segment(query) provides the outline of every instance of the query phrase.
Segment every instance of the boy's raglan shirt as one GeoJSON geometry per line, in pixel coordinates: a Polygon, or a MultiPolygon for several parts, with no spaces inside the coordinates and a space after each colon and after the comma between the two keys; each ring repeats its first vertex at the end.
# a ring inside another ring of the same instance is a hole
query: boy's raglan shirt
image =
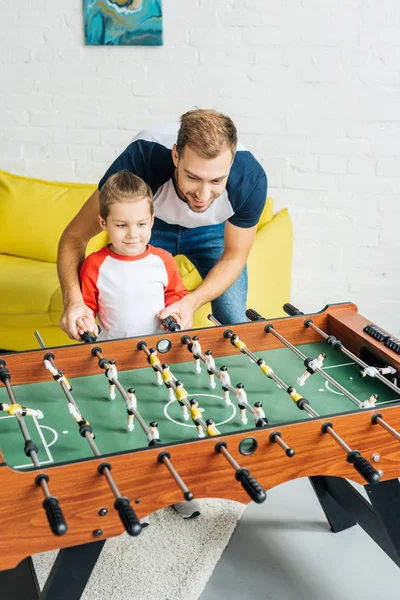
{"type": "Polygon", "coordinates": [[[165,307],[181,299],[188,293],[183,283],[177,266],[172,255],[164,250],[148,245],[146,251],[139,256],[129,257],[116,254],[106,247],[88,256],[83,263],[80,274],[82,294],[84,302],[98,318],[102,330],[97,340],[115,339],[162,332],[159,319],[156,315],[165,307]]]}

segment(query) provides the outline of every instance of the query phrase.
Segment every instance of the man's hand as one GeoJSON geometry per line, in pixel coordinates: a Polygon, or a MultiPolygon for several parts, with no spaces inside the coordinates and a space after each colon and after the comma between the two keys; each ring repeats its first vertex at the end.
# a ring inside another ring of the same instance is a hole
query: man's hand
{"type": "Polygon", "coordinates": [[[87,331],[92,332],[96,337],[98,334],[98,330],[94,318],[92,310],[86,306],[83,302],[73,304],[66,306],[60,323],[61,329],[66,332],[69,337],[76,340],[81,341],[81,334],[87,331]]]}
{"type": "Polygon", "coordinates": [[[189,293],[188,295],[159,312],[157,316],[162,320],[169,316],[173,316],[181,326],[182,329],[191,329],[192,327],[194,312],[195,308],[189,293]]]}

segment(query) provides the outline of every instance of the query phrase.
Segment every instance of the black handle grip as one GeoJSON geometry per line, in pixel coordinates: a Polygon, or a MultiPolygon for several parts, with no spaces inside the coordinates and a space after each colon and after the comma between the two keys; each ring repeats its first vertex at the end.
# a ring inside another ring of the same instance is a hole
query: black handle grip
{"type": "Polygon", "coordinates": [[[362,456],[358,451],[353,451],[349,455],[347,460],[352,463],[357,472],[366,480],[369,485],[375,485],[379,483],[381,475],[372,465],[369,461],[362,456]]]}
{"type": "Polygon", "coordinates": [[[181,329],[180,325],[173,316],[169,316],[162,320],[163,327],[164,326],[168,330],[172,332],[177,331],[181,329]]]}
{"type": "Polygon", "coordinates": [[[283,310],[290,316],[295,316],[304,315],[304,313],[302,312],[297,308],[293,305],[289,303],[285,303],[283,306],[283,310]]]}
{"type": "Polygon", "coordinates": [[[50,496],[43,501],[43,506],[45,509],[48,521],[52,532],[57,536],[61,536],[66,533],[68,528],[57,498],[50,496]]]}
{"type": "Polygon", "coordinates": [[[95,343],[97,339],[97,337],[101,332],[101,328],[99,324],[97,327],[98,329],[98,333],[96,337],[93,332],[87,331],[85,332],[80,336],[83,342],[86,343],[95,343]]]}
{"type": "Polygon", "coordinates": [[[246,310],[246,316],[252,321],[265,321],[265,319],[255,310],[250,308],[246,310]]]}
{"type": "Polygon", "coordinates": [[[236,478],[241,484],[243,488],[253,501],[259,504],[265,501],[266,497],[266,492],[253,476],[249,473],[248,469],[241,468],[236,471],[236,478]]]}
{"type": "Polygon", "coordinates": [[[124,497],[121,497],[116,500],[114,504],[114,508],[118,511],[121,521],[125,529],[129,535],[134,536],[139,535],[142,529],[142,526],[136,514],[131,506],[128,498],[124,497]]]}

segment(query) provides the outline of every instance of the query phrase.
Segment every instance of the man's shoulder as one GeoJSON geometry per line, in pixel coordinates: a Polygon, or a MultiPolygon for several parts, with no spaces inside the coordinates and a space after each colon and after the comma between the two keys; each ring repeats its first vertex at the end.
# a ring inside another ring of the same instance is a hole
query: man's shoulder
{"type": "Polygon", "coordinates": [[[143,142],[159,144],[169,150],[171,150],[173,146],[176,142],[179,128],[179,122],[156,126],[139,132],[132,141],[132,143],[141,141],[143,142]]]}

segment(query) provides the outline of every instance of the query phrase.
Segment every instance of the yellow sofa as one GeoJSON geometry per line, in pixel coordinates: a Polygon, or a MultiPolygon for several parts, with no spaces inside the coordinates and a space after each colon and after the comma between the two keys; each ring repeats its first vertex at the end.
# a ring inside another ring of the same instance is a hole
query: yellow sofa
{"type": "MultiPolygon", "coordinates": [[[[96,187],[86,184],[51,182],[18,176],[0,170],[0,349],[23,350],[38,347],[33,331],[38,328],[47,346],[52,346],[73,343],[58,327],[63,310],[61,293],[56,270],[57,246],[61,233],[96,187]]],[[[273,216],[273,201],[268,199],[259,225],[255,243],[248,260],[249,283],[248,305],[269,317],[282,315],[282,305],[289,300],[292,256],[292,225],[286,208],[273,216]]],[[[191,291],[201,283],[200,274],[183,255],[176,257],[186,287],[191,291]]],[[[207,315],[210,311],[210,305],[205,305],[195,315],[194,327],[210,326],[207,315]]],[[[106,243],[105,234],[99,234],[89,244],[88,253],[98,249],[106,243]]]]}

